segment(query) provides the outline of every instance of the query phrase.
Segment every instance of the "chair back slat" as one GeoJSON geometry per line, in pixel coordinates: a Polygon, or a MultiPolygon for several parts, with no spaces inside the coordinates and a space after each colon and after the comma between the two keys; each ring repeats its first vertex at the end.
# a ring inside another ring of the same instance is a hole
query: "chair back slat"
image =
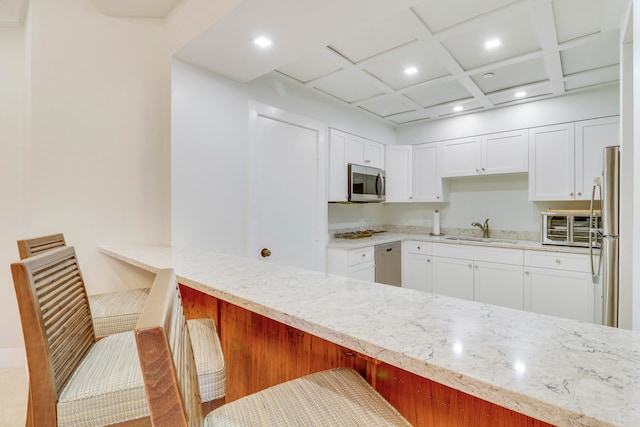
{"type": "Polygon", "coordinates": [[[30,372],[40,372],[46,376],[33,382],[46,381],[50,377],[52,397],[56,400],[77,366],[95,341],[92,319],[87,296],[75,252],[74,247],[64,247],[27,258],[11,265],[21,317],[30,372]]]}
{"type": "Polygon", "coordinates": [[[57,234],[50,235],[29,239],[19,240],[17,241],[20,259],[24,259],[59,247],[64,247],[66,244],[63,233],[59,233],[57,234]]]}
{"type": "Polygon", "coordinates": [[[163,269],[158,273],[137,324],[135,333],[152,423],[155,426],[178,426],[201,427],[203,423],[198,381],[192,347],[177,281],[173,269],[163,269]]]}

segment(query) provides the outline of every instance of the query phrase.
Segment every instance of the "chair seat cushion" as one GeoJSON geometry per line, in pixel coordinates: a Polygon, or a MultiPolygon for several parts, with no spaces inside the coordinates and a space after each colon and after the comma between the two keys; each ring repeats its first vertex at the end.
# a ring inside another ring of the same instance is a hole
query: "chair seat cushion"
{"type": "Polygon", "coordinates": [[[187,321],[193,349],[200,390],[201,401],[206,402],[225,397],[226,391],[226,365],[214,319],[204,318],[202,319],[193,319],[187,321]]]}
{"type": "Polygon", "coordinates": [[[283,383],[224,405],[210,413],[205,419],[205,427],[224,426],[408,426],[411,425],[354,370],[346,368],[336,368],[303,377],[283,383]]]}
{"type": "Polygon", "coordinates": [[[57,405],[58,426],[103,426],[148,416],[149,412],[135,339],[133,332],[127,332],[106,337],[93,345],[60,394],[57,405]]]}
{"type": "Polygon", "coordinates": [[[141,288],[115,292],[112,292],[89,296],[89,302],[92,314],[94,324],[94,328],[96,337],[102,337],[118,333],[134,330],[141,311],[143,308],[150,290],[149,288],[141,288]]]}

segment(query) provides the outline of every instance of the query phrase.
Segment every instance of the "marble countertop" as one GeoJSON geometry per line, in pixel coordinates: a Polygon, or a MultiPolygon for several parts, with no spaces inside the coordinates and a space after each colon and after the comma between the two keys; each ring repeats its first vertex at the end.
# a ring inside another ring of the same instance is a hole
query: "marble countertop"
{"type": "Polygon", "coordinates": [[[102,246],[101,253],[152,272],[173,266],[181,283],[221,299],[474,396],[558,426],[640,426],[640,333],[605,327],[363,281],[202,250],[165,247],[128,247],[102,246]]]}
{"type": "Polygon", "coordinates": [[[386,243],[396,241],[420,241],[461,245],[484,246],[499,247],[511,249],[519,249],[545,251],[584,254],[589,254],[588,248],[553,245],[544,245],[537,241],[505,239],[459,240],[451,240],[457,236],[436,236],[425,234],[415,234],[405,233],[385,232],[368,237],[355,239],[350,239],[330,237],[327,246],[331,248],[357,249],[373,245],[386,243]]]}

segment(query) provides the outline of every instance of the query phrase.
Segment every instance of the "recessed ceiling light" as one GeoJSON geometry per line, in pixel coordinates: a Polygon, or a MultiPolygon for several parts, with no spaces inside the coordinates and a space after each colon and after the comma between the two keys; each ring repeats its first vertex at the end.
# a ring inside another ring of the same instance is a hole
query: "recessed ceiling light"
{"type": "Polygon", "coordinates": [[[522,98],[526,96],[528,94],[524,91],[519,91],[515,93],[515,97],[518,98],[522,98]]]}
{"type": "Polygon", "coordinates": [[[481,76],[485,79],[490,79],[494,77],[494,73],[492,72],[489,72],[485,73],[481,76]]]}
{"type": "Polygon", "coordinates": [[[463,107],[461,106],[456,106],[453,108],[454,112],[461,112],[463,109],[463,107]]]}
{"type": "Polygon", "coordinates": [[[269,39],[263,36],[262,36],[255,38],[253,41],[255,44],[263,48],[269,47],[273,43],[272,40],[269,39]]]}
{"type": "Polygon", "coordinates": [[[408,66],[410,67],[405,68],[404,73],[407,75],[413,75],[417,73],[418,71],[418,69],[417,68],[413,66],[408,66]]]}
{"type": "Polygon", "coordinates": [[[501,40],[496,38],[497,39],[492,39],[485,42],[485,47],[488,49],[492,49],[497,47],[501,45],[501,40]]]}

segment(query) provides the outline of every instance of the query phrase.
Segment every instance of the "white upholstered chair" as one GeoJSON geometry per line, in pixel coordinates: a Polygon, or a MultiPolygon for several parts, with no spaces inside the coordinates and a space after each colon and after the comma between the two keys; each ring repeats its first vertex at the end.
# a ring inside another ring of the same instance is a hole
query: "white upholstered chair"
{"type": "MultiPolygon", "coordinates": [[[[90,295],[89,299],[94,325],[95,334],[98,338],[113,334],[133,330],[146,300],[149,291],[148,287],[94,295],[90,295]]],[[[20,258],[23,259],[66,245],[65,239],[61,233],[17,241],[20,258]]]]}
{"type": "Polygon", "coordinates": [[[30,389],[27,419],[27,426],[105,426],[127,422],[129,426],[150,425],[147,401],[139,363],[134,335],[132,331],[112,335],[96,341],[89,304],[74,248],[65,246],[42,253],[12,264],[11,268],[21,319],[28,364],[30,389]]]}

